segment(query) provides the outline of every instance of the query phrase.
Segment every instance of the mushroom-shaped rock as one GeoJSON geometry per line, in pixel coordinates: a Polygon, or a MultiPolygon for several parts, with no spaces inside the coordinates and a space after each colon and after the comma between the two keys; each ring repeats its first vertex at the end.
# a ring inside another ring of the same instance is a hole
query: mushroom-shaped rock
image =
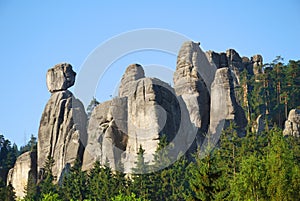
{"type": "Polygon", "coordinates": [[[47,83],[49,91],[52,92],[51,96],[46,105],[41,117],[38,135],[38,154],[37,161],[38,175],[42,174],[46,161],[49,156],[54,159],[55,163],[52,169],[53,176],[56,178],[56,182],[60,180],[68,167],[73,165],[77,159],[82,160],[84,148],[87,136],[86,129],[87,118],[84,107],[80,100],[76,99],[71,92],[66,89],[75,83],[75,77],[76,73],[72,70],[72,65],[64,63],[63,64],[59,64],[47,71],[47,83]]]}
{"type": "Polygon", "coordinates": [[[76,73],[72,70],[72,66],[70,64],[66,63],[61,63],[59,64],[58,64],[48,70],[46,78],[47,78],[47,84],[48,90],[52,93],[59,91],[67,90],[70,87],[74,85],[76,73]]]}

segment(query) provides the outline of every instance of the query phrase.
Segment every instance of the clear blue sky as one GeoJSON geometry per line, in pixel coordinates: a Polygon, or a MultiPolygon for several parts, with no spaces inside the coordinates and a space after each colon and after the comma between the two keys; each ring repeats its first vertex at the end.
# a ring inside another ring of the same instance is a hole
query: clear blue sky
{"type": "MultiPolygon", "coordinates": [[[[135,29],[148,28],[161,28],[176,31],[196,41],[200,41],[202,49],[207,50],[224,51],[230,48],[234,48],[243,56],[251,56],[258,53],[263,55],[265,62],[270,62],[278,55],[282,56],[286,62],[291,59],[300,60],[300,4],[298,0],[243,1],[239,0],[231,1],[218,0],[212,1],[119,1],[61,1],[55,0],[47,1],[30,1],[0,0],[0,53],[1,57],[0,78],[0,89],[1,93],[0,106],[0,133],[19,145],[24,144],[31,134],[37,135],[41,115],[45,105],[50,96],[45,83],[45,76],[47,69],[60,62],[70,62],[78,73],[81,66],[89,54],[101,43],[118,34],[135,29]]],[[[146,62],[161,63],[155,60],[155,54],[151,57],[143,58],[143,55],[136,54],[138,58],[128,57],[126,62],[120,63],[117,70],[111,72],[115,79],[119,80],[126,67],[124,64],[138,62],[146,62]]],[[[95,95],[101,101],[107,100],[110,92],[103,92],[99,90],[95,95]]],[[[99,88],[108,88],[109,83],[101,82],[99,88]]],[[[176,57],[170,64],[175,69],[176,57]]]]}

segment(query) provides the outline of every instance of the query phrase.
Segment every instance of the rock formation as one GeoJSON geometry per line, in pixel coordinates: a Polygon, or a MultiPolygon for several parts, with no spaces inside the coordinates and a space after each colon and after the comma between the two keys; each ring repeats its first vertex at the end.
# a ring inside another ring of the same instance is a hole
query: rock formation
{"type": "MultiPolygon", "coordinates": [[[[113,170],[119,170],[119,162],[123,163],[125,172],[130,173],[135,165],[138,150],[141,145],[145,151],[144,156],[146,162],[153,162],[153,155],[158,147],[160,138],[164,135],[173,147],[170,151],[175,161],[180,152],[188,155],[205,142],[204,134],[209,133],[214,134],[219,133],[233,121],[236,125],[239,136],[244,136],[244,129],[247,124],[244,112],[235,95],[235,88],[239,83],[239,74],[246,69],[250,74],[261,73],[256,71],[257,67],[262,65],[262,57],[258,54],[250,59],[246,57],[241,58],[235,50],[230,49],[222,53],[218,53],[211,51],[204,53],[200,48],[198,43],[187,41],[182,46],[178,54],[176,68],[173,79],[174,83],[174,88],[159,79],[146,77],[142,65],[136,64],[129,65],[121,80],[118,97],[95,106],[87,126],[87,116],[82,103],[67,89],[74,85],[76,73],[72,69],[70,64],[64,63],[56,65],[47,72],[47,86],[51,96],[46,105],[41,118],[38,136],[38,143],[37,156],[32,153],[25,153],[18,158],[14,168],[10,170],[8,180],[15,187],[18,197],[24,196],[23,190],[30,176],[35,180],[42,176],[47,156],[52,157],[55,161],[52,171],[57,183],[78,158],[82,162],[82,170],[90,170],[97,160],[103,165],[108,163],[113,170]]],[[[285,134],[299,136],[300,120],[299,110],[292,110],[286,123],[285,134]]],[[[260,130],[261,126],[256,129],[260,130]]]]}
{"type": "Polygon", "coordinates": [[[142,78],[137,81],[135,86],[131,89],[132,95],[128,97],[128,141],[125,153],[123,155],[123,160],[125,171],[130,172],[133,167],[136,160],[136,154],[140,146],[141,145],[145,151],[145,160],[151,162],[152,162],[154,154],[158,146],[159,140],[163,134],[167,136],[169,142],[173,139],[178,131],[180,123],[180,116],[179,105],[174,91],[167,83],[155,78],[142,78]]]}
{"type": "Polygon", "coordinates": [[[48,70],[47,75],[47,84],[48,90],[52,93],[58,91],[62,91],[66,90],[70,87],[74,85],[76,73],[72,70],[72,66],[69,64],[65,63],[61,63],[56,65],[52,68],[48,70]]]}
{"type": "Polygon", "coordinates": [[[247,122],[244,111],[237,101],[235,95],[233,79],[233,75],[232,71],[228,68],[221,68],[216,71],[215,78],[211,88],[211,97],[210,120],[210,133],[214,134],[218,131],[217,129],[223,129],[227,127],[230,122],[234,122],[236,124],[239,136],[244,136],[244,131],[243,131],[247,124],[247,122]],[[221,124],[221,128],[220,127],[221,124]]]}
{"type": "Polygon", "coordinates": [[[24,191],[25,186],[28,184],[29,179],[32,179],[32,182],[36,182],[37,174],[37,162],[36,164],[37,158],[37,153],[35,152],[26,152],[24,153],[18,157],[13,168],[9,171],[7,179],[7,184],[11,183],[11,184],[14,188],[15,194],[16,192],[16,197],[21,198],[22,198],[26,195],[24,191]]]}
{"type": "Polygon", "coordinates": [[[104,165],[107,161],[113,169],[118,169],[117,165],[121,160],[123,164],[125,172],[131,172],[136,160],[136,154],[140,145],[145,149],[145,160],[151,162],[153,158],[153,154],[157,148],[159,140],[162,135],[166,135],[170,142],[178,131],[180,123],[180,108],[173,88],[160,80],[155,78],[145,78],[143,68],[137,64],[131,64],[126,70],[122,78],[122,84],[119,90],[119,96],[110,101],[99,104],[94,110],[89,121],[88,130],[89,135],[86,149],[83,160],[83,170],[89,170],[97,159],[104,165]]]}
{"type": "Polygon", "coordinates": [[[37,161],[39,174],[43,173],[43,169],[47,157],[49,156],[53,158],[55,162],[52,171],[58,182],[61,177],[61,174],[66,167],[73,164],[77,158],[78,159],[82,160],[83,153],[86,140],[86,122],[87,122],[85,110],[81,102],[73,96],[73,94],[66,89],[74,84],[74,82],[76,73],[72,69],[72,65],[63,63],[64,64],[59,64],[48,70],[47,77],[47,82],[48,88],[51,93],[51,96],[45,107],[44,111],[41,118],[38,136],[38,157],[37,161]]]}
{"type": "Polygon", "coordinates": [[[224,68],[217,70],[215,63],[200,48],[198,43],[188,41],[183,44],[178,54],[176,70],[174,74],[174,89],[169,85],[158,79],[154,78],[147,78],[141,65],[135,64],[128,66],[122,78],[119,90],[119,96],[110,101],[99,104],[93,111],[88,127],[88,140],[86,149],[83,160],[83,170],[89,170],[97,159],[104,165],[107,161],[113,169],[118,169],[117,164],[122,161],[125,172],[131,172],[134,165],[139,147],[142,146],[145,151],[144,156],[146,161],[151,163],[160,139],[162,135],[166,135],[169,142],[172,141],[175,147],[174,154],[183,151],[195,151],[196,144],[201,145],[204,139],[203,134],[207,133],[210,129],[214,133],[221,120],[225,121],[224,129],[232,120],[237,124],[239,135],[244,135],[243,130],[247,123],[244,112],[236,100],[234,87],[236,86],[235,76],[232,70],[224,66],[228,66],[228,59],[237,72],[243,68],[242,59],[235,50],[229,50],[222,54],[212,53],[214,59],[218,60],[218,64],[224,68]],[[185,149],[188,146],[189,150],[185,149]]]}
{"type": "Polygon", "coordinates": [[[127,133],[127,97],[122,98],[115,98],[112,100],[102,103],[95,107],[90,118],[88,128],[88,142],[84,154],[82,168],[83,170],[87,170],[91,169],[96,161],[100,161],[101,164],[108,162],[113,169],[118,169],[118,163],[121,159],[121,154],[125,151],[128,137],[127,133]]]}
{"type": "Polygon", "coordinates": [[[145,74],[143,69],[141,65],[137,64],[132,64],[128,66],[121,80],[121,83],[119,89],[119,97],[126,97],[128,96],[133,92],[131,91],[135,84],[135,80],[136,82],[137,80],[145,77],[145,74]]]}
{"type": "Polygon", "coordinates": [[[263,65],[263,59],[261,55],[254,55],[251,59],[251,60],[247,57],[240,57],[240,55],[233,49],[229,49],[225,52],[217,53],[213,51],[207,51],[206,53],[210,62],[211,63],[215,64],[217,68],[221,68],[226,67],[230,68],[234,73],[236,77],[237,83],[235,84],[239,84],[239,79],[241,72],[245,71],[246,69],[249,74],[256,74],[254,75],[261,73],[261,69],[257,68],[263,65]]]}
{"type": "Polygon", "coordinates": [[[283,131],[283,134],[286,135],[291,135],[296,137],[300,137],[300,110],[298,109],[292,109],[289,113],[288,118],[285,123],[285,127],[283,131]]]}
{"type": "Polygon", "coordinates": [[[202,144],[201,133],[205,133],[208,132],[210,103],[209,88],[213,79],[215,70],[215,66],[211,65],[206,57],[205,53],[202,52],[199,46],[199,43],[195,43],[191,41],[184,43],[181,48],[178,55],[177,59],[177,63],[176,70],[174,74],[174,85],[175,91],[178,96],[181,96],[186,105],[190,118],[191,122],[199,129],[198,138],[198,143],[202,144]],[[202,76],[206,79],[205,82],[202,76]]]}

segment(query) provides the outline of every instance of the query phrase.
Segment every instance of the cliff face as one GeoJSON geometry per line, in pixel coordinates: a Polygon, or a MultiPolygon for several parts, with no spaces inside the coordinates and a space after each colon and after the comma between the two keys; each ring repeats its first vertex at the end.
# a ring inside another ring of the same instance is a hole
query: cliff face
{"type": "Polygon", "coordinates": [[[39,174],[42,174],[46,159],[49,156],[53,158],[55,162],[53,169],[53,174],[58,181],[61,177],[63,171],[68,165],[72,165],[76,159],[82,160],[85,142],[87,137],[86,128],[86,114],[83,106],[81,102],[75,98],[71,92],[66,89],[74,84],[75,75],[70,64],[58,64],[53,68],[49,69],[47,75],[47,82],[48,88],[51,93],[51,96],[45,107],[44,111],[41,118],[38,136],[38,148],[37,161],[39,174]]]}
{"type": "Polygon", "coordinates": [[[7,179],[7,184],[11,183],[11,184],[14,188],[15,194],[16,192],[16,197],[21,198],[25,197],[25,195],[26,195],[24,191],[25,187],[28,183],[29,179],[32,179],[34,183],[35,181],[36,183],[37,173],[37,162],[36,164],[37,158],[37,153],[35,152],[26,152],[24,153],[18,157],[13,168],[9,171],[7,179]]]}
{"type": "MultiPolygon", "coordinates": [[[[183,44],[178,54],[176,69],[174,73],[174,88],[159,79],[146,77],[142,65],[136,64],[129,65],[122,78],[119,90],[119,96],[98,105],[94,108],[87,126],[87,117],[83,105],[68,89],[74,84],[76,74],[72,69],[72,65],[64,63],[56,65],[47,72],[47,85],[51,96],[45,107],[41,118],[38,136],[38,147],[36,159],[30,154],[19,157],[15,166],[10,172],[9,180],[19,193],[26,183],[17,184],[17,178],[28,180],[28,172],[32,172],[34,179],[40,178],[43,173],[45,162],[48,156],[52,157],[55,162],[52,170],[57,182],[61,179],[65,171],[78,159],[82,162],[82,169],[86,171],[91,169],[97,160],[103,165],[108,162],[112,169],[118,170],[120,161],[123,165],[125,172],[130,173],[135,165],[138,150],[141,145],[145,152],[145,162],[153,163],[153,155],[157,149],[160,139],[164,136],[172,145],[170,149],[174,161],[180,153],[193,153],[197,147],[201,146],[207,133],[215,134],[217,129],[223,129],[232,121],[237,124],[239,136],[243,136],[243,130],[247,123],[244,112],[235,96],[235,88],[239,83],[239,73],[245,69],[250,72],[259,73],[252,69],[262,64],[262,56],[256,56],[250,59],[243,57],[242,59],[235,50],[229,50],[224,53],[209,52],[205,53],[201,50],[198,43],[188,41],[183,44]],[[224,125],[220,128],[220,121],[224,121],[224,125]]],[[[19,196],[24,196],[20,192],[19,196]]]]}
{"type": "Polygon", "coordinates": [[[239,84],[239,78],[241,73],[245,70],[249,73],[254,75],[262,73],[260,69],[257,67],[261,67],[263,64],[263,59],[261,55],[255,55],[250,58],[246,57],[240,57],[239,53],[237,52],[233,49],[229,49],[224,52],[219,53],[212,51],[207,51],[206,54],[208,58],[208,59],[211,63],[215,64],[216,67],[219,68],[227,67],[234,73],[237,84],[239,84]]]}
{"type": "MultiPolygon", "coordinates": [[[[95,108],[92,114],[88,127],[88,140],[86,149],[83,160],[83,170],[89,170],[97,159],[104,165],[107,161],[113,169],[118,169],[117,164],[122,162],[125,172],[130,173],[135,164],[137,153],[140,146],[145,150],[144,156],[146,162],[152,163],[153,159],[153,155],[157,149],[159,141],[163,135],[166,135],[168,141],[173,143],[175,147],[172,154],[176,157],[179,152],[188,153],[196,151],[197,145],[199,146],[203,143],[204,137],[207,132],[215,133],[218,121],[223,120],[227,122],[222,128],[224,128],[232,121],[236,123],[241,137],[244,133],[243,130],[247,123],[244,112],[236,99],[234,89],[237,84],[235,72],[227,67],[229,61],[217,60],[214,61],[200,49],[199,44],[189,41],[183,44],[178,54],[176,70],[174,74],[174,88],[160,80],[155,78],[147,78],[141,65],[135,64],[128,66],[122,78],[119,90],[119,96],[110,101],[102,103],[95,108]],[[215,61],[221,63],[224,67],[217,70],[215,61]]],[[[224,58],[230,57],[232,62],[236,67],[236,71],[243,69],[242,60],[234,50],[227,51],[224,58]]]]}
{"type": "Polygon", "coordinates": [[[202,134],[208,132],[209,121],[210,111],[210,96],[209,92],[211,83],[214,77],[215,67],[209,63],[206,57],[205,53],[203,53],[199,46],[199,43],[195,43],[191,41],[184,43],[181,48],[178,55],[177,59],[177,63],[176,70],[174,74],[174,86],[176,95],[182,97],[183,100],[187,108],[191,122],[198,130],[197,133],[197,139],[199,145],[203,140],[202,134]]]}
{"type": "Polygon", "coordinates": [[[239,136],[244,136],[244,129],[247,125],[247,121],[244,112],[242,108],[239,104],[235,96],[233,76],[233,72],[228,68],[219,68],[216,72],[214,81],[212,85],[211,92],[211,103],[210,126],[210,133],[214,134],[217,132],[217,128],[220,129],[224,129],[232,122],[236,124],[239,136]]]}

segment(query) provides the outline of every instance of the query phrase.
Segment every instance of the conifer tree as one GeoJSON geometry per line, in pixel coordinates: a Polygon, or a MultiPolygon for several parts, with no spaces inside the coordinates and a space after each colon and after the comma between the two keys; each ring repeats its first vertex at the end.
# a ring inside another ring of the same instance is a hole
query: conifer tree
{"type": "Polygon", "coordinates": [[[86,177],[85,173],[81,171],[81,162],[77,159],[74,164],[73,167],[71,167],[69,172],[65,175],[63,179],[61,188],[59,192],[61,197],[65,200],[78,200],[80,201],[85,199],[86,193],[87,192],[86,188],[86,177]]]}
{"type": "Polygon", "coordinates": [[[132,176],[132,184],[131,186],[132,192],[136,194],[138,198],[147,200],[149,196],[149,186],[150,178],[148,173],[149,169],[149,163],[145,161],[144,155],[145,151],[140,144],[139,150],[137,154],[137,161],[135,162],[135,166],[136,167],[132,168],[133,173],[132,176]]]}

